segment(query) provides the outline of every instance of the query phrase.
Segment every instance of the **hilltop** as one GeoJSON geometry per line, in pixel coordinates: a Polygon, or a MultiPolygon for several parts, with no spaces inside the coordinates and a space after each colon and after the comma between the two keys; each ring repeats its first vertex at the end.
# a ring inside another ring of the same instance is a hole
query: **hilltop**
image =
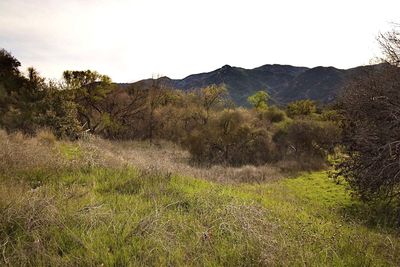
{"type": "MultiPolygon", "coordinates": [[[[270,93],[275,104],[285,104],[292,101],[302,99],[310,99],[325,103],[331,102],[348,79],[363,72],[372,66],[364,66],[348,69],[340,69],[333,67],[324,67],[320,66],[312,68],[275,64],[271,65],[267,64],[253,69],[248,69],[226,65],[213,71],[190,75],[182,79],[172,79],[168,77],[162,77],[158,79],[168,85],[177,89],[188,90],[204,87],[213,84],[225,84],[234,102],[239,105],[247,106],[247,97],[260,90],[266,90],[270,93]]],[[[153,79],[145,79],[132,84],[138,87],[146,87],[152,84],[153,79]]]]}

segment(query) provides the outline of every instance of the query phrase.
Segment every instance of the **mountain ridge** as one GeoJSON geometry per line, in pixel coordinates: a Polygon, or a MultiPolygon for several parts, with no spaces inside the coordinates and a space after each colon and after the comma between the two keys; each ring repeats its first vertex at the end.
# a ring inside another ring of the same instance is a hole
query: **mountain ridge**
{"type": "MultiPolygon", "coordinates": [[[[275,104],[286,104],[291,101],[308,98],[323,103],[327,103],[332,101],[348,79],[363,72],[364,70],[379,65],[363,66],[347,69],[341,69],[330,66],[326,67],[322,66],[313,67],[313,68],[297,66],[276,64],[266,64],[255,68],[249,69],[227,65],[209,72],[205,72],[189,75],[182,79],[172,79],[166,76],[156,79],[171,87],[182,90],[189,90],[201,88],[213,84],[225,84],[233,101],[237,104],[243,106],[248,106],[247,97],[260,90],[266,90],[271,96],[275,104]]],[[[149,78],[129,84],[138,87],[149,87],[155,79],[149,78]]]]}

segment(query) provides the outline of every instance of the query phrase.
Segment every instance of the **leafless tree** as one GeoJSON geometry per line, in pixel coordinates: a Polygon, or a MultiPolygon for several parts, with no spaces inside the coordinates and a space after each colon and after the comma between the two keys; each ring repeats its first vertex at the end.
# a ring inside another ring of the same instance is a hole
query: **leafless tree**
{"type": "MultiPolygon", "coordinates": [[[[343,121],[343,140],[346,156],[342,162],[337,166],[338,174],[344,176],[355,191],[364,200],[384,199],[389,203],[396,203],[400,207],[400,70],[399,66],[400,50],[400,32],[396,29],[391,32],[381,35],[379,39],[385,58],[383,64],[368,67],[365,72],[359,74],[348,84],[340,98],[339,104],[343,121]]],[[[400,221],[400,209],[399,210],[399,223],[400,221]]]]}

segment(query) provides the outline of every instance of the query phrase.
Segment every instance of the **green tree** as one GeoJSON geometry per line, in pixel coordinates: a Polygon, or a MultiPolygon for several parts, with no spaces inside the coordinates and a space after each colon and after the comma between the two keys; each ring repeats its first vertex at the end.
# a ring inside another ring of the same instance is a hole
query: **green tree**
{"type": "Polygon", "coordinates": [[[111,80],[108,76],[100,74],[98,72],[89,70],[83,71],[74,71],[66,70],[63,74],[64,87],[75,95],[75,101],[78,106],[78,117],[86,129],[93,133],[98,133],[104,128],[105,124],[112,125],[110,122],[110,116],[103,115],[105,111],[102,106],[107,95],[115,89],[115,87],[111,82],[111,80]],[[104,118],[108,118],[105,121],[104,118]]]}
{"type": "Polygon", "coordinates": [[[73,96],[68,92],[62,91],[57,83],[47,81],[33,68],[28,68],[28,72],[26,77],[21,74],[18,69],[20,65],[19,61],[13,57],[6,50],[0,50],[0,100],[1,104],[0,115],[0,125],[9,131],[21,131],[28,134],[33,134],[40,128],[46,127],[52,130],[56,135],[68,137],[75,136],[80,130],[77,118],[77,111],[73,96]]]}
{"type": "Polygon", "coordinates": [[[8,129],[10,127],[9,122],[9,117],[10,113],[14,108],[16,101],[16,97],[18,94],[19,88],[23,87],[26,82],[26,78],[22,76],[18,68],[22,64],[7,51],[1,48],[0,53],[0,125],[8,129]]]}
{"type": "Polygon", "coordinates": [[[265,110],[267,110],[268,106],[268,102],[270,99],[270,97],[268,93],[264,91],[259,91],[254,94],[248,97],[248,102],[255,108],[260,111],[265,110]]]}

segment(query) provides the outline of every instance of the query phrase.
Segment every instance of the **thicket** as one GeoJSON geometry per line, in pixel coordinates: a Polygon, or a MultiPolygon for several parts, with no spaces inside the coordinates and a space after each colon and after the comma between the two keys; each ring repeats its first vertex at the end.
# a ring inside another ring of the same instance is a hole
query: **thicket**
{"type": "Polygon", "coordinates": [[[318,168],[323,165],[327,154],[331,152],[337,141],[339,132],[334,123],[317,113],[316,104],[309,100],[295,102],[288,105],[286,109],[268,105],[269,95],[264,91],[259,91],[248,99],[253,108],[247,109],[236,107],[229,98],[228,92],[224,85],[213,85],[192,91],[182,91],[173,89],[162,79],[156,79],[139,87],[118,85],[113,83],[109,77],[93,71],[64,71],[62,81],[48,81],[41,77],[35,69],[30,68],[25,76],[19,70],[20,62],[5,50],[1,50],[0,55],[1,66],[0,87],[0,126],[10,132],[21,131],[25,134],[32,134],[43,128],[50,129],[57,137],[75,139],[82,137],[88,132],[109,139],[145,139],[154,142],[160,139],[165,139],[179,144],[190,151],[194,161],[202,163],[240,165],[250,164],[259,165],[269,162],[286,161],[297,161],[310,168],[318,168]]]}

